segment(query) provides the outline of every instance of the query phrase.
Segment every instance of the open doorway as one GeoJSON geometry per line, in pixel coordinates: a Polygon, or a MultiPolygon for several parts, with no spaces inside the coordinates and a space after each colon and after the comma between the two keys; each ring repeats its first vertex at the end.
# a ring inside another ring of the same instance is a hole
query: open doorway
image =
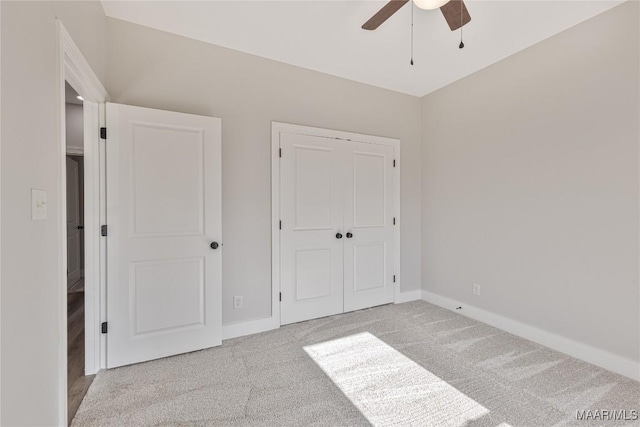
{"type": "Polygon", "coordinates": [[[65,83],[66,174],[66,198],[67,214],[66,225],[67,247],[67,356],[68,420],[70,424],[95,375],[85,375],[85,289],[84,202],[84,127],[83,100],[69,83],[65,83]]]}

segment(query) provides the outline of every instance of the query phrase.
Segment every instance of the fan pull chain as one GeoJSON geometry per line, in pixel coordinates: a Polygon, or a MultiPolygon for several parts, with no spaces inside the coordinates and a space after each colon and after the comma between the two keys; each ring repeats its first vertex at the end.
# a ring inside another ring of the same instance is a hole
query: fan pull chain
{"type": "Polygon", "coordinates": [[[411,4],[411,38],[410,36],[411,44],[411,54],[410,65],[414,65],[413,57],[414,47],[414,5],[412,1],[411,4]]]}
{"type": "Polygon", "coordinates": [[[464,2],[461,0],[460,1],[461,8],[460,15],[461,19],[460,36],[460,40],[459,49],[463,49],[464,48],[463,35],[463,31],[464,13],[463,15],[464,7],[464,2]]]}

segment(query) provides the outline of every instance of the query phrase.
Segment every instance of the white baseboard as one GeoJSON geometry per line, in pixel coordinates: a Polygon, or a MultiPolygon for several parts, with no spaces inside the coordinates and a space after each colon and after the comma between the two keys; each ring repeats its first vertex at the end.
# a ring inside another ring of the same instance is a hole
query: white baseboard
{"type": "Polygon", "coordinates": [[[84,155],[84,148],[82,147],[67,147],[66,149],[66,153],[67,155],[82,156],[84,155]]]}
{"type": "Polygon", "coordinates": [[[222,325],[222,340],[225,340],[243,336],[250,335],[279,328],[280,326],[279,320],[274,317],[269,317],[250,321],[226,325],[222,325]]]}
{"type": "Polygon", "coordinates": [[[426,291],[421,290],[421,299],[457,313],[482,322],[529,340],[608,370],[635,380],[640,381],[640,363],[595,347],[566,338],[561,336],[470,305],[426,291]],[[463,307],[457,311],[456,307],[463,307]]]}
{"type": "MultiPolygon", "coordinates": [[[[226,325],[222,325],[222,339],[225,340],[272,330],[280,327],[278,320],[272,317],[226,325]]],[[[421,298],[421,290],[398,293],[395,303],[403,303],[422,299],[421,298]]]]}
{"type": "Polygon", "coordinates": [[[421,290],[417,290],[413,291],[403,292],[398,294],[394,303],[398,304],[413,301],[420,300],[421,298],[421,290]]]}

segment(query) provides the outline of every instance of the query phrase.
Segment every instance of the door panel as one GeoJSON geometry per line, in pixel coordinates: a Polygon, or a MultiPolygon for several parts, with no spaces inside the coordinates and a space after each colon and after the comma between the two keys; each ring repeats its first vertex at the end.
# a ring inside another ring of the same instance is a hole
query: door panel
{"type": "Polygon", "coordinates": [[[133,198],[134,220],[133,235],[137,237],[203,235],[204,205],[203,195],[205,180],[203,165],[204,153],[204,135],[200,131],[164,125],[160,127],[144,124],[134,124],[133,153],[133,198]],[[166,165],[175,163],[182,167],[171,169],[171,173],[167,173],[166,165]],[[173,209],[165,208],[168,203],[173,209]]]}
{"type": "Polygon", "coordinates": [[[353,187],[346,190],[352,192],[353,196],[353,202],[348,198],[348,202],[353,203],[353,227],[384,227],[385,223],[385,193],[386,189],[385,184],[385,165],[387,160],[384,153],[356,152],[352,152],[352,168],[348,168],[347,173],[353,175],[353,187]]]}
{"type": "Polygon", "coordinates": [[[68,225],[69,232],[67,235],[67,285],[70,286],[74,284],[81,276],[80,253],[80,234],[76,227],[78,225],[68,225]],[[77,229],[75,231],[69,230],[70,226],[77,229]]]}
{"type": "Polygon", "coordinates": [[[82,250],[80,225],[82,224],[80,212],[80,171],[78,162],[70,157],[66,157],[67,214],[67,286],[70,286],[80,278],[82,274],[81,252],[82,250]]]}
{"type": "Polygon", "coordinates": [[[335,154],[333,149],[300,145],[293,145],[294,175],[294,227],[295,231],[316,230],[330,230],[334,228],[332,213],[332,197],[334,197],[332,185],[334,169],[333,164],[335,154]]]}
{"type": "Polygon", "coordinates": [[[384,288],[386,283],[385,277],[386,243],[381,243],[375,242],[367,244],[354,244],[353,247],[354,268],[353,266],[354,275],[354,279],[353,287],[355,292],[358,292],[384,288]]]}
{"type": "Polygon", "coordinates": [[[215,346],[221,344],[221,246],[215,250],[210,247],[211,241],[221,242],[221,128],[220,119],[107,103],[107,125],[109,132],[107,147],[107,172],[108,266],[107,303],[108,309],[107,364],[109,368],[168,356],[215,346]]]}
{"type": "Polygon", "coordinates": [[[393,222],[394,199],[393,190],[394,186],[393,169],[393,148],[388,146],[344,141],[347,152],[344,162],[345,178],[344,185],[345,191],[344,226],[345,234],[349,231],[353,236],[344,240],[344,311],[346,312],[393,302],[394,229],[393,222]]]}
{"type": "Polygon", "coordinates": [[[341,232],[343,206],[341,164],[342,151],[334,139],[282,133],[280,137],[280,146],[283,152],[280,165],[281,181],[281,210],[282,228],[280,233],[281,243],[281,325],[340,313],[343,309],[343,241],[336,238],[336,233],[341,232]]]}
{"type": "Polygon", "coordinates": [[[332,293],[332,280],[331,273],[332,269],[331,248],[318,248],[314,249],[306,249],[296,250],[295,255],[294,301],[299,302],[312,299],[316,299],[330,297],[332,293]]]}
{"type": "Polygon", "coordinates": [[[135,262],[130,265],[131,271],[132,296],[131,304],[135,325],[133,336],[140,336],[147,333],[154,332],[204,326],[204,312],[206,308],[204,296],[204,258],[194,258],[182,260],[164,260],[135,262]]]}

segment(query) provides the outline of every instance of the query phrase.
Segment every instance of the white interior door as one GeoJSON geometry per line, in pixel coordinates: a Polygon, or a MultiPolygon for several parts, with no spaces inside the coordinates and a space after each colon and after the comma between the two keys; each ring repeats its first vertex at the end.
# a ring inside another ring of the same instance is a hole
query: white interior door
{"type": "Polygon", "coordinates": [[[346,152],[344,166],[345,173],[344,186],[345,191],[344,228],[345,232],[344,249],[344,312],[351,311],[393,302],[394,298],[393,280],[394,272],[394,195],[393,150],[391,146],[344,141],[346,152]]]}
{"type": "Polygon", "coordinates": [[[107,219],[108,223],[107,252],[108,259],[107,276],[107,368],[115,367],[220,345],[221,341],[221,125],[220,119],[107,103],[107,219]]]}
{"type": "Polygon", "coordinates": [[[66,161],[67,208],[67,286],[69,287],[81,277],[82,269],[82,262],[81,254],[82,248],[81,231],[82,223],[80,209],[80,176],[79,165],[77,161],[67,156],[66,161]]]}
{"type": "Polygon", "coordinates": [[[281,183],[281,316],[281,325],[335,314],[343,312],[343,239],[337,238],[338,233],[343,234],[343,205],[342,174],[343,152],[339,142],[328,138],[283,133],[279,135],[282,154],[280,163],[281,183]]]}

